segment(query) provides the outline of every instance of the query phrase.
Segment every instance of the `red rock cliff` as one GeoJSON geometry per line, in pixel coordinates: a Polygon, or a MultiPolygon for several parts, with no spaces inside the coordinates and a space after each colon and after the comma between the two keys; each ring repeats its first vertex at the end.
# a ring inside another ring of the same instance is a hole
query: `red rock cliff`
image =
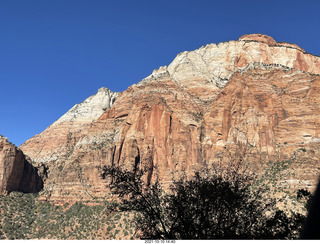
{"type": "MultiPolygon", "coordinates": [[[[49,168],[43,198],[59,201],[72,200],[87,200],[106,197],[108,193],[105,188],[105,184],[100,178],[99,168],[105,165],[120,165],[133,170],[137,167],[147,167],[149,171],[147,180],[151,181],[156,172],[165,183],[184,172],[188,175],[204,166],[213,163],[230,161],[230,156],[250,162],[253,169],[259,169],[267,160],[295,159],[297,176],[295,180],[297,187],[313,187],[318,174],[319,160],[319,90],[320,58],[307,53],[296,45],[285,43],[278,43],[272,38],[264,35],[257,34],[243,36],[237,41],[208,45],[194,51],[180,53],[168,67],[162,67],[140,82],[118,95],[115,100],[98,113],[85,113],[86,119],[72,120],[73,116],[66,116],[56,122],[42,133],[32,138],[22,145],[21,149],[37,163],[43,162],[49,168]]],[[[82,109],[76,109],[71,113],[76,114],[80,111],[87,111],[91,102],[82,109]]]]}
{"type": "Polygon", "coordinates": [[[13,191],[20,191],[28,193],[32,193],[39,192],[43,186],[43,180],[39,177],[38,172],[26,159],[22,151],[18,149],[5,138],[0,135],[0,194],[7,194],[13,191]]]}

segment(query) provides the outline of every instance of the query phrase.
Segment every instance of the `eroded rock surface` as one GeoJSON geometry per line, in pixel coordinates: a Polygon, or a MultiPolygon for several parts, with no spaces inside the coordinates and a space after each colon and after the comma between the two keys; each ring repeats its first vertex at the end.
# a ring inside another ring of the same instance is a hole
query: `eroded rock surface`
{"type": "Polygon", "coordinates": [[[19,191],[27,193],[32,193],[39,192],[43,186],[43,180],[39,177],[37,169],[30,164],[27,160],[25,156],[22,151],[17,148],[4,137],[0,135],[0,194],[4,195],[9,193],[13,191],[19,191]]]}
{"type": "Polygon", "coordinates": [[[96,119],[98,119],[105,110],[111,108],[111,107],[119,93],[110,91],[108,88],[101,87],[95,95],[91,96],[81,103],[74,106],[65,114],[55,122],[51,125],[53,126],[65,122],[91,122],[96,119]]]}
{"type": "Polygon", "coordinates": [[[179,54],[169,66],[161,67],[139,83],[118,94],[115,101],[108,97],[109,105],[96,105],[96,100],[105,101],[104,99],[93,98],[88,102],[76,106],[42,133],[32,138],[22,145],[21,149],[37,163],[43,163],[48,169],[48,178],[45,183],[43,198],[58,201],[86,200],[108,197],[104,181],[100,180],[100,170],[104,165],[120,165],[133,170],[139,167],[148,167],[147,181],[151,181],[156,174],[165,182],[170,182],[172,178],[182,174],[191,175],[194,171],[218,162],[226,163],[231,158],[240,159],[250,164],[251,169],[258,172],[267,161],[292,159],[297,173],[293,180],[296,188],[313,187],[317,179],[319,164],[319,119],[320,115],[319,98],[319,90],[320,58],[307,53],[295,44],[277,43],[273,38],[259,34],[242,36],[238,41],[207,45],[196,50],[179,54]]]}

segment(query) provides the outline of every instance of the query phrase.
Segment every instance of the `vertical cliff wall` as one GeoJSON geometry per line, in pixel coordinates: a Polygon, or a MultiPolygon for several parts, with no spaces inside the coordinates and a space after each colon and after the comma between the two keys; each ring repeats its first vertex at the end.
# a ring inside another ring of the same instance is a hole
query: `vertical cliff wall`
{"type": "Polygon", "coordinates": [[[19,191],[27,193],[32,193],[39,192],[43,187],[43,182],[41,178],[38,174],[38,170],[29,163],[26,158],[22,151],[17,148],[12,144],[4,137],[0,136],[0,194],[7,194],[13,191],[19,191]]]}

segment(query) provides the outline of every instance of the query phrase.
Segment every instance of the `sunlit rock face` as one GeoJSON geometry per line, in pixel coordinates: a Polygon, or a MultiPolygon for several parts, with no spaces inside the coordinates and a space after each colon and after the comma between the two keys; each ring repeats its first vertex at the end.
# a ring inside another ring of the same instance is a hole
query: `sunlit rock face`
{"type": "Polygon", "coordinates": [[[0,194],[5,195],[13,191],[20,191],[28,193],[33,193],[38,192],[42,189],[43,185],[42,179],[38,174],[38,170],[29,163],[22,151],[9,142],[7,138],[0,136],[0,194]]]}
{"type": "Polygon", "coordinates": [[[74,106],[65,114],[55,122],[54,122],[52,126],[65,122],[91,122],[94,120],[98,119],[105,110],[110,108],[114,102],[118,94],[117,92],[112,92],[107,88],[101,87],[95,95],[91,96],[81,103],[74,106]]]}
{"type": "Polygon", "coordinates": [[[255,63],[272,64],[293,68],[310,73],[319,74],[320,70],[320,58],[307,53],[302,49],[296,45],[282,42],[278,43],[271,37],[259,34],[243,35],[238,41],[232,41],[216,44],[209,44],[193,51],[186,51],[179,54],[168,67],[162,67],[158,70],[156,70],[148,77],[144,80],[157,79],[162,76],[170,76],[171,79],[188,88],[189,92],[193,93],[203,99],[213,99],[216,95],[215,90],[218,88],[222,89],[229,80],[235,71],[241,71],[250,65],[255,63]]]}
{"type": "Polygon", "coordinates": [[[70,148],[73,148],[75,142],[86,134],[92,123],[98,119],[106,110],[110,109],[116,98],[119,93],[110,91],[109,89],[103,87],[99,89],[97,93],[91,96],[81,103],[73,106],[70,110],[51,125],[43,132],[35,136],[31,139],[27,141],[20,147],[23,151],[27,151],[27,154],[31,156],[34,162],[44,162],[42,163],[51,162],[60,159],[67,154],[70,154],[70,148]]]}
{"type": "Polygon", "coordinates": [[[45,182],[43,198],[58,201],[90,200],[108,197],[104,181],[100,177],[101,168],[105,165],[119,165],[132,170],[142,167],[149,169],[146,180],[151,182],[156,175],[165,183],[183,174],[192,175],[194,171],[218,162],[227,164],[231,160],[241,160],[250,164],[251,169],[259,172],[266,161],[294,159],[296,174],[294,181],[297,188],[314,187],[317,178],[319,163],[319,90],[320,58],[307,53],[297,45],[274,41],[271,37],[259,34],[241,36],[239,40],[216,44],[210,44],[193,51],[180,53],[168,66],[161,67],[137,84],[133,85],[120,94],[104,89],[73,108],[43,132],[27,141],[20,148],[36,163],[44,163],[48,169],[48,177],[45,182]]]}

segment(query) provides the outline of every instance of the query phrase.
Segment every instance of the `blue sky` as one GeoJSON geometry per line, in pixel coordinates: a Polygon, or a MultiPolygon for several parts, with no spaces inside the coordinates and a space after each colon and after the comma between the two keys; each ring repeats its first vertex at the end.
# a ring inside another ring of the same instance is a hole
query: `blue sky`
{"type": "Polygon", "coordinates": [[[160,66],[167,65],[182,51],[196,49],[203,45],[237,39],[244,34],[259,33],[270,35],[277,41],[295,43],[310,53],[320,55],[319,45],[320,35],[320,1],[289,1],[271,0],[267,1],[231,0],[216,1],[199,0],[193,1],[183,0],[150,0],[144,1],[132,0],[0,0],[0,77],[1,91],[0,102],[1,106],[0,133],[18,146],[26,140],[41,132],[73,106],[95,93],[103,86],[115,91],[124,91],[131,85],[138,82],[160,66]]]}

